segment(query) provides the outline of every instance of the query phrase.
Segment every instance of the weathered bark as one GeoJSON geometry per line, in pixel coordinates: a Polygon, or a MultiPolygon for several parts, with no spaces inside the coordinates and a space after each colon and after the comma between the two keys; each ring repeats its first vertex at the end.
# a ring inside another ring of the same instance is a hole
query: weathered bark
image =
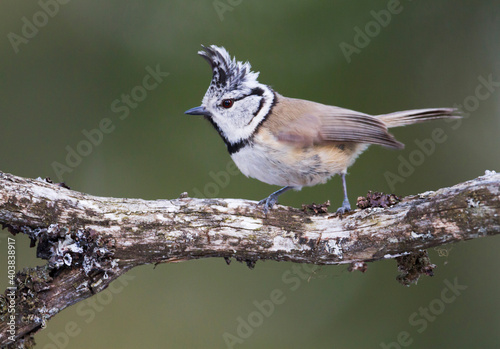
{"type": "MultiPolygon", "coordinates": [[[[207,257],[235,258],[252,266],[260,259],[319,264],[338,264],[351,263],[354,269],[363,269],[364,262],[410,255],[418,257],[419,251],[435,246],[500,233],[500,175],[490,171],[484,176],[455,186],[404,198],[400,203],[390,207],[359,210],[340,218],[333,214],[316,215],[289,207],[277,206],[266,216],[254,201],[230,199],[198,199],[186,197],[172,200],[147,200],[97,197],[74,191],[40,180],[27,179],[0,172],[0,223],[13,234],[24,233],[38,243],[37,256],[48,260],[48,265],[24,270],[15,276],[16,329],[15,338],[18,345],[29,339],[47,320],[65,308],[103,290],[115,279],[135,266],[151,263],[174,262],[207,257]]],[[[10,342],[8,305],[10,300],[7,291],[0,299],[0,346],[10,342]]],[[[411,263],[422,263],[419,267],[426,274],[433,268],[421,258],[413,258],[411,263]]],[[[400,267],[411,259],[399,258],[400,267]]]]}

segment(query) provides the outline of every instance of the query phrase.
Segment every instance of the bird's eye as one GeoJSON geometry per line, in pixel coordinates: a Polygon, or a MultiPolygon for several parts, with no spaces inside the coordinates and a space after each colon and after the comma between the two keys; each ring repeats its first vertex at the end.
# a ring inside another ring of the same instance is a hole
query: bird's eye
{"type": "Polygon", "coordinates": [[[224,99],[221,104],[222,107],[228,109],[232,107],[234,103],[234,100],[232,99],[224,99]]]}

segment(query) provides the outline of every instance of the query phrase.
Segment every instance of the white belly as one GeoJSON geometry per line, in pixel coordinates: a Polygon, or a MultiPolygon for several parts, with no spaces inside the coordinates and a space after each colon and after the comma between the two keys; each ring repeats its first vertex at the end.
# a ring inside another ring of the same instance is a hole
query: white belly
{"type": "Polygon", "coordinates": [[[238,152],[232,155],[232,159],[243,174],[269,184],[283,186],[293,186],[299,188],[306,186],[312,186],[320,183],[324,183],[331,177],[341,171],[327,165],[320,156],[312,151],[308,154],[296,158],[291,154],[284,151],[279,151],[255,145],[243,148],[238,152]]]}

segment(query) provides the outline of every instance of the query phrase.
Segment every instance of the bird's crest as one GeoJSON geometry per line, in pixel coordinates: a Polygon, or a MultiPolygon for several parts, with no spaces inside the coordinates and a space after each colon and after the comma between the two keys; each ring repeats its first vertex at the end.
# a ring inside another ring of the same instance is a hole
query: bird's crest
{"type": "Polygon", "coordinates": [[[209,89],[213,92],[250,89],[254,87],[258,82],[257,80],[259,73],[251,71],[251,66],[249,62],[236,61],[235,58],[232,58],[224,47],[220,47],[213,45],[206,47],[202,45],[203,50],[198,52],[198,54],[208,61],[213,71],[213,77],[209,89]]]}

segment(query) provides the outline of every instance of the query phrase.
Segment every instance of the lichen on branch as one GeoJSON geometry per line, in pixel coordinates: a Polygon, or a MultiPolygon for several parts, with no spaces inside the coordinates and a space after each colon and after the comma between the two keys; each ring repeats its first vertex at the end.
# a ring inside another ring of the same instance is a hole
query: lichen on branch
{"type": "MultiPolygon", "coordinates": [[[[114,280],[135,266],[211,257],[222,257],[227,261],[235,259],[253,267],[258,260],[288,261],[323,265],[328,264],[350,264],[350,270],[366,271],[366,262],[396,257],[401,274],[399,280],[404,284],[415,282],[421,274],[431,275],[433,267],[425,252],[427,248],[500,233],[500,175],[489,171],[483,176],[454,186],[403,198],[373,192],[358,201],[363,208],[340,217],[328,211],[328,203],[304,205],[303,210],[278,205],[266,215],[254,201],[234,199],[195,199],[185,195],[173,200],[148,200],[99,197],[70,190],[64,185],[51,183],[41,179],[27,179],[0,172],[0,224],[12,234],[22,233],[29,236],[38,256],[48,261],[46,265],[21,271],[16,276],[16,300],[19,311],[16,321],[16,344],[31,343],[31,336],[43,326],[46,321],[65,308],[103,290],[114,280]]],[[[7,293],[0,297],[0,347],[8,343],[7,293]]]]}

